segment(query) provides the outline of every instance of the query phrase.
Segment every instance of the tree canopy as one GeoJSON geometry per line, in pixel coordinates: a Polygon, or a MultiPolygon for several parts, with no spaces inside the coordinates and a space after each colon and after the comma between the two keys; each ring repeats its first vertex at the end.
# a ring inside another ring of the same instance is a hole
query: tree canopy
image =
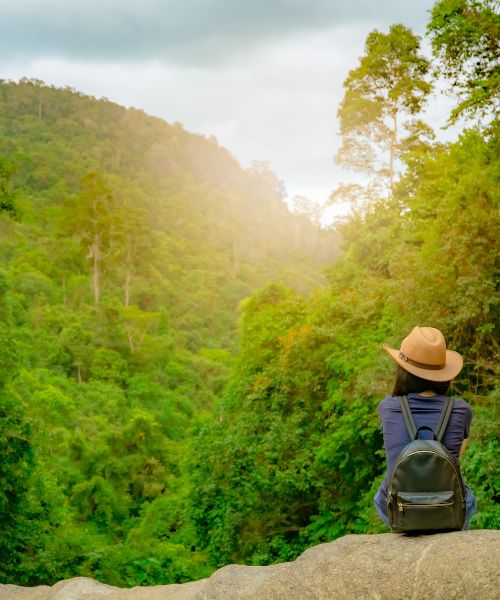
{"type": "Polygon", "coordinates": [[[434,53],[439,59],[438,71],[446,76],[459,100],[459,104],[452,110],[451,121],[456,121],[460,115],[473,116],[479,114],[484,117],[489,114],[498,116],[500,88],[500,17],[498,0],[440,0],[434,5],[428,27],[434,53]]]}

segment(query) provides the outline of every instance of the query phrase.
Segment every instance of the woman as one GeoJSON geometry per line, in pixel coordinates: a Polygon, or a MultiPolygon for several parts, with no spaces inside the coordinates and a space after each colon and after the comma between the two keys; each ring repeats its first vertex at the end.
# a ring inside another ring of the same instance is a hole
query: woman
{"type": "MultiPolygon", "coordinates": [[[[411,441],[401,411],[399,397],[406,395],[417,428],[424,425],[430,427],[435,431],[438,425],[451,380],[459,373],[463,365],[463,360],[460,354],[447,349],[443,334],[437,329],[430,327],[415,327],[403,341],[399,351],[384,344],[384,348],[398,365],[395,385],[392,394],[381,401],[378,407],[378,412],[384,439],[387,467],[387,473],[374,499],[377,513],[384,523],[389,526],[386,498],[387,494],[387,482],[402,449],[411,441]]],[[[442,442],[458,460],[463,453],[468,439],[472,413],[469,404],[462,399],[455,399],[451,415],[442,442]]],[[[470,489],[465,485],[466,497],[465,530],[470,519],[477,509],[477,501],[470,489]]],[[[421,438],[432,437],[431,432],[423,431],[421,438]]]]}

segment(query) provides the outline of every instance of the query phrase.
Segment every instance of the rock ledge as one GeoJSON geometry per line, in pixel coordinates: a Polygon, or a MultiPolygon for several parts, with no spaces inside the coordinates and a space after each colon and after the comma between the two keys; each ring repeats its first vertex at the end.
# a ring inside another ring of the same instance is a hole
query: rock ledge
{"type": "Polygon", "coordinates": [[[211,577],[190,583],[123,589],[105,585],[91,579],[79,577],[59,582],[53,586],[41,586],[30,588],[12,585],[0,585],[0,600],[360,600],[455,600],[498,600],[500,592],[500,532],[486,529],[412,537],[395,534],[367,535],[349,535],[332,542],[310,548],[293,562],[264,566],[229,565],[218,570],[211,577]]]}

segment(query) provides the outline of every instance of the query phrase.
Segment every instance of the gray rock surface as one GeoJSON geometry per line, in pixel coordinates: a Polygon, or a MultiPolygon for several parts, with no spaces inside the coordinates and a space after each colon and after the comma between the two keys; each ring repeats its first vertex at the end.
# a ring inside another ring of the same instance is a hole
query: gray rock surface
{"type": "Polygon", "coordinates": [[[0,600],[404,600],[498,600],[500,596],[500,531],[474,530],[412,537],[395,534],[367,535],[349,535],[332,542],[309,548],[296,561],[268,566],[251,566],[229,565],[218,570],[211,577],[191,583],[122,589],[102,584],[90,579],[79,577],[59,582],[52,587],[40,586],[31,588],[9,585],[0,585],[0,600]]]}

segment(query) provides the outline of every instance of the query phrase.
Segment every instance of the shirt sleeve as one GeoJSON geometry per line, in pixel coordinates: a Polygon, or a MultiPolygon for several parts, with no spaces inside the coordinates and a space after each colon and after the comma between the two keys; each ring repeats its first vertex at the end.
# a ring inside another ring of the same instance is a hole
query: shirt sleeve
{"type": "Polygon", "coordinates": [[[470,427],[472,419],[472,411],[469,405],[467,403],[466,405],[465,419],[464,428],[464,439],[465,439],[469,438],[470,432],[470,427]]]}
{"type": "Polygon", "coordinates": [[[382,405],[383,401],[381,401],[378,406],[377,413],[378,411],[379,423],[379,428],[382,433],[383,433],[383,407],[382,405]]]}

